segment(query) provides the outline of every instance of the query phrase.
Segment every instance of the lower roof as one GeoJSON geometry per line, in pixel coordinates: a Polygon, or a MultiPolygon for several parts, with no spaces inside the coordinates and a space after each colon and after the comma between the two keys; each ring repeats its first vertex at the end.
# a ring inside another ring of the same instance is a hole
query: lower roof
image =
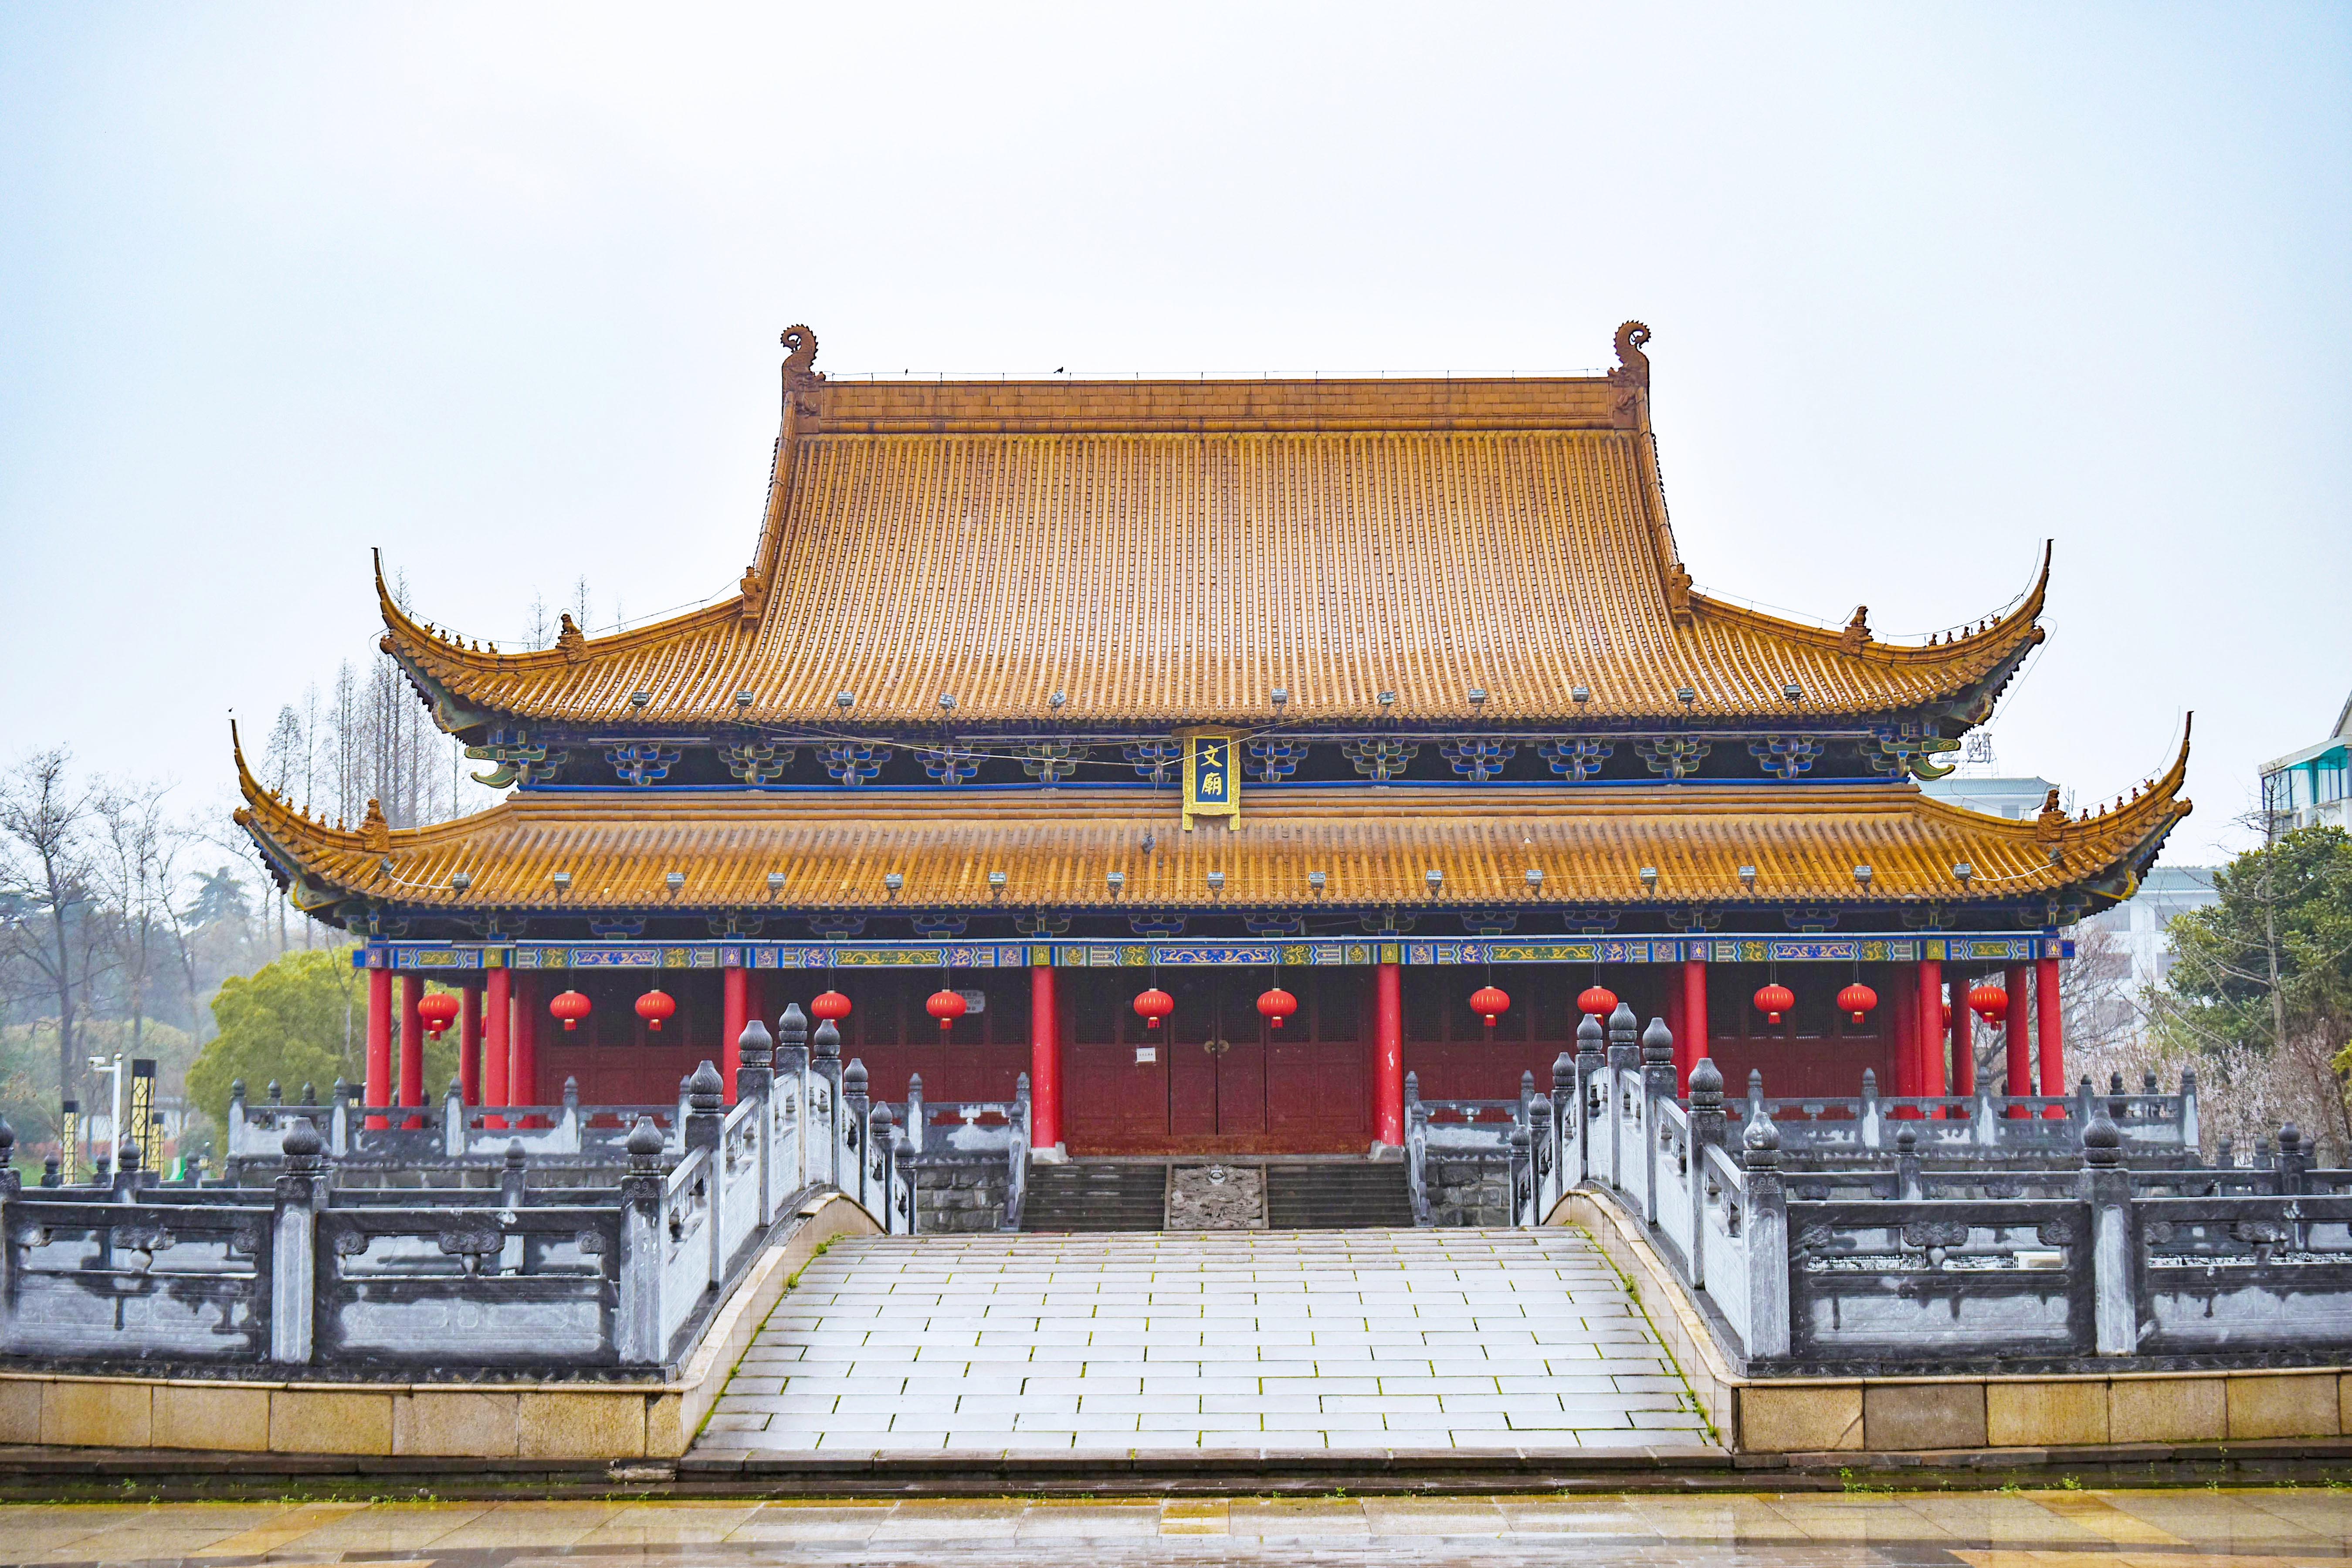
{"type": "Polygon", "coordinates": [[[374,818],[355,831],[310,819],[246,779],[249,805],[237,816],[301,905],[335,918],[368,908],[539,913],[1052,909],[1099,911],[1382,906],[1427,910],[1550,907],[2016,902],[2079,894],[2099,902],[2124,896],[2190,804],[2177,797],[2187,755],[2130,803],[2079,820],[2053,810],[2023,822],[1983,816],[1926,797],[1914,785],[1591,787],[1292,786],[1251,793],[1234,831],[1212,819],[1182,830],[1172,793],[1118,788],[889,795],[856,791],[782,796],[728,792],[655,798],[630,792],[515,795],[493,809],[449,823],[394,832],[374,818]]]}

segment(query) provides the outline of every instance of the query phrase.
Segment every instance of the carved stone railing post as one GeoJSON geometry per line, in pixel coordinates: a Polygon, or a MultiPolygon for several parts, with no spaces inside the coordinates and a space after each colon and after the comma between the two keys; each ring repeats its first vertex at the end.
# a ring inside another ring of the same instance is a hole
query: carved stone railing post
{"type": "Polygon", "coordinates": [[[688,1112],[684,1130],[684,1157],[691,1158],[698,1152],[708,1153],[705,1167],[708,1199],[706,1227],[709,1250],[708,1280],[714,1289],[724,1282],[727,1260],[723,1217],[726,1212],[727,1169],[723,1145],[725,1120],[723,1106],[724,1083],[712,1062],[705,1058],[686,1080],[688,1112]]]}
{"type": "Polygon", "coordinates": [[[338,1158],[347,1157],[351,1152],[352,1086],[339,1077],[332,1088],[333,1103],[330,1114],[330,1126],[328,1137],[328,1152],[338,1158]]]}
{"type": "Polygon", "coordinates": [[[2101,1355],[2130,1355],[2137,1349],[2137,1322],[2135,1295],[2130,1173],[2122,1162],[2121,1133],[2103,1105],[2092,1100],[2092,1116],[2082,1135],[2084,1163],[2080,1176],[2082,1194],[2088,1209],[2090,1250],[2094,1281],[2095,1350],[2101,1355]]]}
{"type": "Polygon", "coordinates": [[[1010,1123],[1008,1127],[1008,1185],[1003,1225],[1004,1230],[1018,1230],[1025,1205],[1025,1180],[1032,1143],[1032,1088],[1029,1075],[1025,1071],[1017,1075],[1010,1123]]]}
{"type": "Polygon", "coordinates": [[[774,1157],[771,1100],[773,1093],[772,1040],[764,1024],[756,1017],[749,1020],[739,1037],[738,1100],[756,1106],[748,1117],[754,1145],[753,1177],[758,1184],[760,1224],[763,1229],[775,1219],[776,1207],[772,1165],[774,1157]]]}
{"type": "Polygon", "coordinates": [[[1978,1147],[1990,1150],[1999,1146],[2000,1120],[1995,1099],[1989,1085],[1980,1083],[1976,1091],[1972,1112],[1972,1142],[1978,1147]]]}
{"type": "Polygon", "coordinates": [[[551,1148],[556,1152],[577,1153],[583,1151],[583,1145],[579,1088],[576,1078],[568,1076],[563,1086],[556,1138],[551,1142],[551,1148]]]}
{"type": "Polygon", "coordinates": [[[2201,1158],[2201,1130],[2198,1094],[2198,1082],[2194,1068],[2183,1068],[2180,1083],[2180,1129],[2184,1150],[2194,1159],[2201,1158]]]}
{"type": "Polygon", "coordinates": [[[842,1080],[842,1144],[841,1164],[843,1186],[856,1202],[871,1210],[866,1155],[867,1124],[871,1108],[867,1071],[861,1059],[852,1059],[844,1069],[842,1080]]]}
{"type": "Polygon", "coordinates": [[[911,1152],[921,1152],[925,1128],[925,1118],[923,1107],[922,1082],[919,1073],[911,1073],[909,1077],[907,1097],[907,1110],[904,1129],[911,1152]]]}
{"type": "Polygon", "coordinates": [[[141,1147],[135,1140],[118,1140],[110,1180],[112,1200],[121,1204],[136,1203],[147,1183],[143,1178],[141,1147]]]}
{"type": "Polygon", "coordinates": [[[2282,1126],[2278,1137],[2276,1193],[2282,1196],[2300,1196],[2308,1192],[2308,1173],[2314,1163],[2313,1152],[2294,1122],[2288,1122],[2282,1126]]]}
{"type": "Polygon", "coordinates": [[[661,1362],[667,1347],[661,1342],[664,1229],[662,1218],[665,1139],[650,1117],[640,1117],[625,1142],[629,1166],[621,1182],[619,1297],[615,1325],[616,1353],[623,1364],[646,1365],[661,1362]]]}
{"type": "Polygon", "coordinates": [[[1511,1225],[1516,1227],[1530,1226],[1538,1223],[1533,1212],[1536,1203],[1530,1131],[1524,1123],[1514,1123],[1509,1134],[1509,1174],[1511,1199],[1511,1225]]]}
{"type": "Polygon", "coordinates": [[[1595,1138],[1609,1136],[1604,1121],[1605,1098],[1601,1089],[1605,1074],[1602,1053],[1603,1028],[1596,1017],[1586,1014],[1578,1025],[1575,1066],[1577,1087],[1577,1114],[1579,1124],[1577,1180],[1580,1184],[1606,1173],[1609,1169],[1607,1150],[1595,1148],[1595,1138]]]}
{"type": "Polygon", "coordinates": [[[1897,1196],[1903,1202],[1916,1202],[1923,1200],[1922,1161],[1917,1151],[1917,1131],[1907,1121],[1899,1127],[1895,1136],[1895,1157],[1897,1196]]]}
{"type": "Polygon", "coordinates": [[[1865,1068],[1863,1075],[1858,1131],[1861,1148],[1868,1150],[1884,1148],[1885,1118],[1874,1068],[1865,1068]]]}
{"type": "Polygon", "coordinates": [[[1555,1167],[1559,1189],[1563,1193],[1581,1179],[1580,1139],[1582,1120],[1574,1057],[1564,1051],[1555,1058],[1551,1076],[1555,1167]]]}
{"type": "Polygon", "coordinates": [[[499,1174],[500,1206],[513,1211],[523,1207],[528,1200],[528,1178],[527,1157],[520,1141],[510,1140],[504,1153],[499,1174]]]}
{"type": "Polygon", "coordinates": [[[1643,1197],[1645,1223],[1655,1225],[1658,1214],[1659,1163],[1662,1152],[1659,1147],[1659,1103],[1675,1100],[1676,1089],[1673,1035],[1662,1017],[1654,1017],[1642,1036],[1643,1138],[1644,1165],[1643,1197]]]}
{"type": "Polygon", "coordinates": [[[1552,1102],[1546,1096],[1537,1095],[1528,1102],[1529,1156],[1532,1163],[1533,1210],[1530,1225],[1540,1225],[1557,1200],[1558,1193],[1554,1184],[1557,1168],[1552,1124],[1552,1102]]]}
{"type": "Polygon", "coordinates": [[[913,1151],[902,1131],[893,1129],[890,1145],[890,1153],[894,1173],[894,1185],[899,1208],[900,1223],[905,1234],[912,1236],[919,1233],[919,1169],[913,1157],[913,1151]]]}
{"type": "Polygon", "coordinates": [[[1636,1157],[1643,1134],[1638,1073],[1639,1047],[1636,1018],[1628,1005],[1621,1002],[1608,1021],[1608,1063],[1612,1109],[1611,1163],[1609,1176],[1612,1186],[1622,1189],[1629,1173],[1629,1159],[1636,1157]]]}
{"type": "Polygon", "coordinates": [[[247,1149],[247,1091],[245,1080],[238,1079],[232,1081],[226,1116],[224,1149],[228,1159],[233,1162],[253,1152],[247,1149]]]}
{"type": "Polygon", "coordinates": [[[1785,1194],[1780,1169],[1780,1132],[1772,1121],[1760,1118],[1750,1121],[1744,1131],[1742,1161],[1747,1201],[1743,1222],[1743,1239],[1748,1258],[1748,1352],[1753,1358],[1787,1356],[1790,1343],[1790,1242],[1785,1194]]]}
{"type": "Polygon", "coordinates": [[[810,1119],[810,1079],[806,1018],[797,1003],[788,1004],[779,1019],[777,1048],[774,1062],[780,1099],[790,1098],[795,1146],[793,1153],[792,1189],[794,1193],[810,1184],[814,1163],[810,1119]]]}
{"type": "MultiPolygon", "coordinates": [[[[812,1182],[820,1180],[837,1189],[842,1188],[845,1173],[840,1152],[845,1118],[840,1102],[843,1070],[838,1030],[833,1019],[821,1020],[814,1034],[812,1099],[813,1116],[823,1121],[823,1151],[814,1151],[810,1174],[812,1182]]],[[[813,1137],[816,1121],[811,1121],[813,1137]]]]}
{"type": "MultiPolygon", "coordinates": [[[[896,1123],[887,1103],[872,1104],[862,1119],[866,1153],[861,1162],[866,1180],[861,1184],[873,1200],[867,1206],[878,1209],[883,1230],[887,1235],[898,1228],[895,1219],[896,1209],[891,1148],[896,1123]]],[[[862,1063],[853,1063],[853,1068],[862,1068],[862,1063]]]]}
{"type": "Polygon", "coordinates": [[[463,1104],[461,1082],[454,1077],[448,1084],[443,1101],[440,1130],[444,1156],[450,1158],[463,1158],[467,1152],[467,1107],[463,1104]]]}
{"type": "Polygon", "coordinates": [[[316,1215],[326,1195],[321,1138],[307,1118],[298,1120],[282,1139],[283,1171],[276,1180],[271,1239],[271,1361],[285,1365],[309,1364],[314,1355],[314,1318],[317,1291],[316,1215]]]}
{"type": "Polygon", "coordinates": [[[1693,1068],[1689,1079],[1688,1234],[1680,1239],[1688,1266],[1689,1282],[1695,1291],[1705,1285],[1705,1238],[1712,1205],[1706,1191],[1709,1179],[1708,1150],[1723,1146],[1726,1134],[1722,1076],[1710,1057],[1703,1057],[1693,1068]]]}
{"type": "Polygon", "coordinates": [[[1404,1153],[1409,1199],[1417,1225],[1431,1225],[1432,1212],[1427,1191],[1427,1131],[1430,1112],[1421,1098],[1417,1073],[1407,1071],[1404,1081],[1404,1153]]]}

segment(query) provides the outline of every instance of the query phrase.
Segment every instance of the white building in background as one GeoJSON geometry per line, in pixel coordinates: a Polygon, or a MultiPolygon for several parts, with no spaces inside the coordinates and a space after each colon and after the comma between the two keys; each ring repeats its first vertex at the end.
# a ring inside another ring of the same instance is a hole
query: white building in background
{"type": "Polygon", "coordinates": [[[2261,770],[2262,796],[2268,837],[2274,838],[2288,832],[2316,826],[2352,829],[2352,774],[2347,774],[2347,750],[2352,748],[2352,699],[2347,699],[2328,738],[2265,763],[2261,770]]]}
{"type": "Polygon", "coordinates": [[[2158,867],[2150,869],[2131,899],[2085,921],[2083,924],[2108,931],[2130,952],[2133,992],[2163,984],[2175,960],[2168,926],[2175,916],[2218,902],[2214,881],[2217,867],[2158,867]]]}
{"type": "MultiPolygon", "coordinates": [[[[2142,988],[2161,984],[2174,960],[2168,925],[2176,915],[2216,902],[2213,867],[2159,867],[2150,869],[2131,899],[2084,922],[2110,934],[2130,956],[2131,978],[2125,995],[2135,998],[2142,988]]],[[[1947,778],[1921,782],[1923,793],[1972,811],[2021,820],[2037,816],[2053,785],[2039,776],[2000,776],[1990,734],[1981,729],[1969,734],[1961,763],[1947,778]]],[[[2345,725],[2352,720],[2352,703],[2348,703],[2335,742],[2337,822],[2342,822],[2345,725]]],[[[2325,752],[2325,744],[2285,760],[2287,766],[2325,752]]],[[[2061,804],[2071,811],[2074,802],[2068,797],[2061,804]]]]}

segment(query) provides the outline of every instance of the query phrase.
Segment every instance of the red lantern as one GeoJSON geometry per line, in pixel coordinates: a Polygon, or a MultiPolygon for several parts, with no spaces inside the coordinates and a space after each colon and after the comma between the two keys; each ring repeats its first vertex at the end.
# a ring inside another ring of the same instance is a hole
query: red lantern
{"type": "Polygon", "coordinates": [[[943,1035],[951,1030],[954,1021],[966,1014],[969,1005],[961,994],[952,989],[943,988],[932,994],[927,1000],[926,1006],[930,1016],[938,1020],[943,1035]]]}
{"type": "Polygon", "coordinates": [[[1849,1014],[1853,1023],[1859,1025],[1864,1022],[1864,1016],[1875,1007],[1878,998],[1874,989],[1856,981],[1841,991],[1836,1000],[1839,1009],[1849,1014]]]}
{"type": "Polygon", "coordinates": [[[1597,984],[1581,993],[1578,999],[1578,1007],[1582,1014],[1599,1017],[1605,1017],[1612,1014],[1619,1003],[1619,998],[1612,992],[1597,984]]]}
{"type": "Polygon", "coordinates": [[[839,1021],[847,1017],[853,1009],[850,999],[838,992],[828,990],[814,996],[810,1005],[810,1014],[819,1021],[839,1021]]]}
{"type": "Polygon", "coordinates": [[[1138,994],[1133,1003],[1134,1012],[1146,1019],[1148,1028],[1159,1028],[1161,1019],[1172,1013],[1173,998],[1155,986],[1138,994]]]}
{"type": "Polygon", "coordinates": [[[576,1029],[578,1021],[588,1016],[592,1009],[590,1001],[585,995],[575,991],[566,990],[551,999],[549,1005],[550,1015],[562,1021],[566,1032],[576,1029]]]}
{"type": "Polygon", "coordinates": [[[651,1032],[659,1032],[664,1020],[673,1016],[676,1010],[675,1000],[657,988],[642,994],[635,1004],[636,1013],[646,1024],[651,1032]]]}
{"type": "Polygon", "coordinates": [[[457,996],[447,992],[426,994],[418,1003],[417,1013],[429,1036],[436,1041],[457,1016],[460,1005],[457,996]]]}
{"type": "Polygon", "coordinates": [[[1483,1017],[1485,1027],[1491,1031],[1496,1026],[1499,1016],[1507,1010],[1510,1004],[1507,994],[1500,989],[1489,984],[1474,993],[1469,1001],[1472,1010],[1483,1017]]]}
{"type": "Polygon", "coordinates": [[[2009,1004],[2005,990],[1987,983],[1980,983],[1969,992],[1968,1001],[1970,1007],[1983,1018],[1989,1026],[1999,1026],[2005,1018],[2009,1004]]]}
{"type": "Polygon", "coordinates": [[[1275,1030],[1282,1027],[1284,1019],[1296,1012],[1298,1005],[1296,997],[1277,985],[1262,994],[1256,1003],[1257,1009],[1275,1030]]]}
{"type": "Polygon", "coordinates": [[[1766,1013],[1769,1024],[1779,1025],[1782,1020],[1782,1016],[1794,1008],[1795,998],[1790,989],[1774,981],[1760,989],[1754,995],[1754,1006],[1766,1013]]]}

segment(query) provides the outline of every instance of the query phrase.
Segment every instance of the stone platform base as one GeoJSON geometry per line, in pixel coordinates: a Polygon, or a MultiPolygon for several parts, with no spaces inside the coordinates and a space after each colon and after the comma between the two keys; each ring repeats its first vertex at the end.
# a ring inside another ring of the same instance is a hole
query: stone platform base
{"type": "Polygon", "coordinates": [[[794,1276],[822,1247],[839,1236],[872,1234],[877,1227],[862,1208],[835,1194],[814,1204],[749,1268],[717,1310],[698,1346],[673,1377],[613,1381],[457,1384],[110,1377],[0,1370],[0,1443],[57,1448],[205,1450],[247,1455],[401,1457],[535,1461],[605,1461],[674,1458],[685,1451],[754,1333],[794,1276]]]}

